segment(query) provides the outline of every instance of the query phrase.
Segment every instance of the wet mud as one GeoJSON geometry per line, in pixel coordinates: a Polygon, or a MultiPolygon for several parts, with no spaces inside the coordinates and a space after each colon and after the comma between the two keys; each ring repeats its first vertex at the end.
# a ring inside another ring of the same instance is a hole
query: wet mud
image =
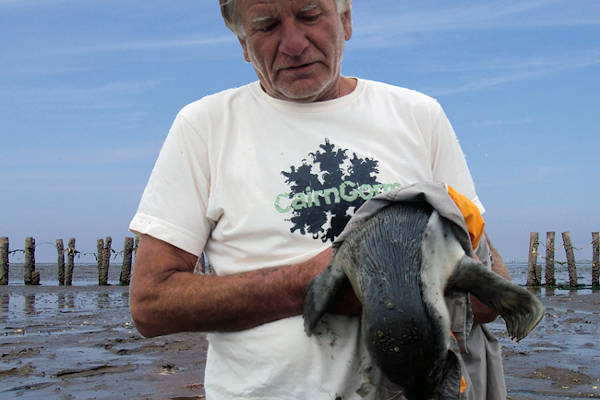
{"type": "Polygon", "coordinates": [[[150,339],[143,338],[135,329],[129,316],[127,287],[21,287],[0,287],[0,399],[202,399],[204,394],[202,381],[207,344],[204,334],[186,333],[150,339]]]}
{"type": "Polygon", "coordinates": [[[508,338],[501,319],[489,325],[492,331],[501,341],[503,349],[505,377],[509,393],[509,399],[517,400],[532,399],[581,399],[600,398],[600,291],[592,292],[588,290],[587,293],[572,291],[538,292],[546,308],[544,317],[540,324],[530,335],[517,344],[508,338]]]}
{"type": "MultiPolygon", "coordinates": [[[[150,339],[144,338],[136,331],[129,316],[127,288],[115,286],[103,287],[3,286],[0,290],[0,399],[204,399],[203,375],[207,344],[205,335],[198,333],[185,333],[150,339]]],[[[488,325],[499,338],[503,345],[505,373],[510,399],[581,399],[600,398],[600,292],[538,292],[546,308],[545,316],[540,325],[527,337],[517,344],[508,339],[502,319],[488,325]]]]}

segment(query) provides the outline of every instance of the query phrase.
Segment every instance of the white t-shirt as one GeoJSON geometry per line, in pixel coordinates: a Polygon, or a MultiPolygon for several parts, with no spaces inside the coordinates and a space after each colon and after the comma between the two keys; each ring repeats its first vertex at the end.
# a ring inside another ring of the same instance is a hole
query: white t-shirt
{"type": "MultiPolygon", "coordinates": [[[[349,95],[329,101],[306,104],[287,102],[270,97],[262,91],[258,82],[205,97],[183,108],[176,118],[161,151],[130,227],[133,232],[148,234],[198,256],[204,250],[217,275],[224,275],[262,268],[300,263],[323,251],[341,231],[353,212],[365,200],[381,192],[420,181],[445,182],[475,202],[483,212],[458,141],[440,105],[433,99],[417,92],[377,82],[358,79],[356,89],[349,95]]],[[[207,400],[256,399],[375,399],[380,376],[361,343],[358,319],[326,314],[320,328],[322,335],[305,336],[301,316],[284,319],[239,332],[210,334],[205,383],[207,400]]]]}

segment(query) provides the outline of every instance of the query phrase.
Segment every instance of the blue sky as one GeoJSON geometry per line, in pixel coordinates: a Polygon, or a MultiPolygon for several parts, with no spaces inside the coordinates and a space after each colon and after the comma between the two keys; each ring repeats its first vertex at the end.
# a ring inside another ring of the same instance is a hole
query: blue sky
{"type": "MultiPolygon", "coordinates": [[[[56,253],[51,244],[57,238],[76,237],[81,251],[93,252],[97,238],[112,235],[115,249],[121,250],[123,239],[163,140],[178,109],[202,96],[257,79],[250,65],[244,62],[238,42],[222,23],[216,0],[117,0],[0,0],[0,236],[9,236],[12,248],[22,248],[25,235],[37,237],[39,261],[53,261],[56,253]]],[[[487,230],[506,260],[526,260],[530,231],[539,231],[543,243],[546,231],[557,231],[557,259],[565,259],[559,232],[571,231],[578,259],[591,259],[591,232],[600,230],[598,180],[600,144],[598,123],[600,83],[600,0],[470,0],[405,2],[396,0],[354,0],[354,34],[346,49],[342,73],[386,82],[422,91],[438,99],[445,109],[462,144],[480,196],[486,207],[487,230]]]]}

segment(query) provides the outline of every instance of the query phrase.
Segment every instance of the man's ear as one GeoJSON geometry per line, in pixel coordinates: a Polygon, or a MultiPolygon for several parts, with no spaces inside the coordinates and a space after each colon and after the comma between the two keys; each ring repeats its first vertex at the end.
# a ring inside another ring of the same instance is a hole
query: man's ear
{"type": "Polygon", "coordinates": [[[238,37],[238,40],[243,50],[244,59],[248,62],[251,62],[249,57],[247,49],[247,45],[245,39],[238,37]]]}
{"type": "Polygon", "coordinates": [[[346,41],[350,40],[350,39],[352,35],[352,25],[351,10],[347,10],[340,15],[341,20],[345,33],[345,39],[346,41]]]}

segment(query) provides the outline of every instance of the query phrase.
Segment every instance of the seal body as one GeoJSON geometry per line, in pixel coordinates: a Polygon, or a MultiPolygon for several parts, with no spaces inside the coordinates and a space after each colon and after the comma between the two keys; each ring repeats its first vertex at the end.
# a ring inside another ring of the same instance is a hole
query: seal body
{"type": "Polygon", "coordinates": [[[336,252],[331,264],[311,282],[306,295],[304,315],[306,332],[310,335],[329,304],[347,278],[350,282],[356,295],[362,304],[361,334],[373,359],[389,380],[402,388],[409,399],[427,399],[435,396],[443,398],[445,378],[457,364],[455,353],[449,351],[451,343],[450,319],[444,296],[447,291],[470,292],[494,309],[505,319],[510,335],[519,340],[537,325],[543,314],[541,302],[526,290],[503,279],[472,258],[468,257],[457,239],[451,222],[444,219],[427,203],[395,203],[384,208],[351,232],[336,252]]]}

